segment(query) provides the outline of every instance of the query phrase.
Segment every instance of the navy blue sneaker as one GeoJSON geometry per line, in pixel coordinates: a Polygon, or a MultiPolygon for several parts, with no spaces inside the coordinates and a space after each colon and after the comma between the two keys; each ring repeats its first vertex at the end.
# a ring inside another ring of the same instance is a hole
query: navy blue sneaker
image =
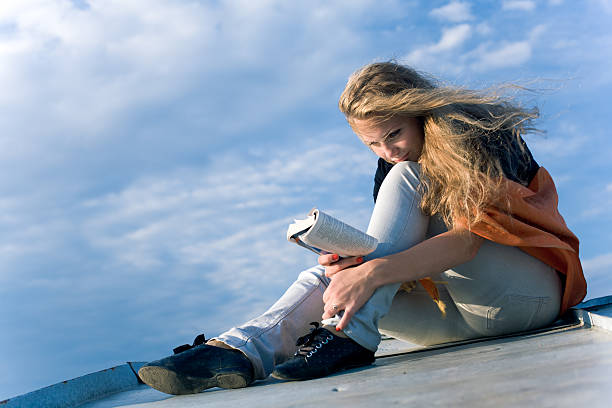
{"type": "Polygon", "coordinates": [[[350,338],[339,337],[326,329],[319,327],[319,323],[313,322],[314,328],[306,335],[297,340],[298,351],[290,359],[277,366],[271,375],[276,378],[286,380],[305,380],[323,377],[347,369],[369,365],[374,362],[374,352],[363,347],[350,338]]]}
{"type": "Polygon", "coordinates": [[[138,370],[138,374],[142,381],[152,387],[164,393],[177,395],[198,393],[211,387],[232,388],[242,388],[253,382],[253,368],[249,359],[239,350],[222,348],[205,344],[203,336],[194,346],[185,345],[175,349],[176,354],[147,364],[138,370]]]}

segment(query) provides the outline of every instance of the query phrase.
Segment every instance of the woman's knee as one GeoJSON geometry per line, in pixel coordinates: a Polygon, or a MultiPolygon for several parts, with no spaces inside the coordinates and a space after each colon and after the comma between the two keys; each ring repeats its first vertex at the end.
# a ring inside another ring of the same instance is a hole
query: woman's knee
{"type": "Polygon", "coordinates": [[[394,165],[383,181],[378,193],[375,210],[376,213],[376,207],[381,207],[385,213],[396,211],[415,213],[421,213],[420,204],[422,198],[420,174],[420,165],[415,162],[407,162],[398,163],[394,165]]]}
{"type": "Polygon", "coordinates": [[[394,189],[398,186],[417,192],[420,184],[420,164],[416,162],[405,161],[396,164],[393,166],[385,178],[381,186],[381,190],[393,186],[394,189]],[[388,185],[388,187],[383,186],[388,185]]]}
{"type": "Polygon", "coordinates": [[[325,276],[325,269],[322,265],[317,265],[312,267],[301,272],[298,276],[297,281],[303,281],[310,282],[316,284],[322,283],[326,287],[330,284],[330,279],[325,276]]]}
{"type": "Polygon", "coordinates": [[[381,186],[368,228],[367,233],[378,239],[379,244],[375,252],[369,255],[368,259],[379,257],[407,249],[426,238],[430,219],[420,210],[421,195],[419,190],[420,182],[420,165],[415,162],[400,162],[394,166],[386,177],[381,186]]]}

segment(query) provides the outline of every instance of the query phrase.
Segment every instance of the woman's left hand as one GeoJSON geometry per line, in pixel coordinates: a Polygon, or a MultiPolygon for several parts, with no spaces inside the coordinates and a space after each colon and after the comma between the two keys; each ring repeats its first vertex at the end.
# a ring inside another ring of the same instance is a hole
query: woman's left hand
{"type": "Polygon", "coordinates": [[[369,261],[360,265],[344,269],[334,274],[329,285],[323,294],[324,310],[323,319],[331,318],[338,313],[343,310],[344,312],[339,324],[335,327],[339,330],[343,330],[347,325],[352,316],[360,309],[371,296],[376,288],[370,278],[372,276],[374,261],[369,261]]]}

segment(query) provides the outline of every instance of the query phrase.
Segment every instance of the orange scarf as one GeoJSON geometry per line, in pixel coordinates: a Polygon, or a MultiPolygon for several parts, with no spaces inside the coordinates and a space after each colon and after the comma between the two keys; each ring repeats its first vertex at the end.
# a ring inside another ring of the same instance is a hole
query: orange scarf
{"type": "MultiPolygon", "coordinates": [[[[579,303],[586,296],[586,283],[579,257],[579,242],[576,236],[568,229],[563,218],[558,211],[558,197],[552,176],[541,166],[527,188],[518,183],[505,179],[507,196],[487,207],[483,219],[473,226],[471,231],[479,236],[500,244],[517,247],[555,269],[565,277],[561,302],[560,315],[570,307],[579,303]]],[[[444,306],[432,279],[426,278],[419,281],[444,313],[444,306]]]]}

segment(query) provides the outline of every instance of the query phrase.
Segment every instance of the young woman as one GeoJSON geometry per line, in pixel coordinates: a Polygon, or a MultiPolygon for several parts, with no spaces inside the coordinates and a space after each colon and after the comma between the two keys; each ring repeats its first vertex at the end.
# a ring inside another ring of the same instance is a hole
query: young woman
{"type": "Polygon", "coordinates": [[[270,374],[281,379],[300,380],[320,377],[349,368],[373,363],[381,332],[410,342],[425,345],[517,332],[547,326],[569,307],[581,301],[587,291],[578,256],[578,242],[557,211],[557,194],[550,175],[536,163],[521,135],[529,131],[538,111],[525,110],[507,100],[473,91],[438,85],[410,68],[390,62],[367,65],[351,76],[338,104],[357,136],[379,157],[374,186],[375,206],[367,232],[379,240],[378,248],[369,256],[341,259],[335,254],[319,256],[319,265],[302,272],[284,295],[265,314],[206,342],[202,336],[191,346],[184,346],[174,355],[148,364],[138,371],[144,382],[164,392],[174,394],[196,393],[213,386],[228,388],[243,387],[270,374]],[[310,322],[318,322],[310,332],[304,336],[310,322]]]}

